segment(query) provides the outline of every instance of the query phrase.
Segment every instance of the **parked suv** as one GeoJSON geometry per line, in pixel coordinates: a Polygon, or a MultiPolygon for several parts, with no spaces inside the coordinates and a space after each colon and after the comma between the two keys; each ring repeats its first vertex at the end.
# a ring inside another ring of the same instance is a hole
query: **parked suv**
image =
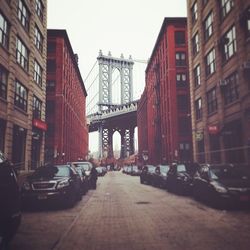
{"type": "Polygon", "coordinates": [[[33,202],[35,203],[39,202],[52,201],[61,202],[70,207],[74,205],[77,200],[81,199],[82,193],[81,184],[81,180],[80,176],[76,170],[72,167],[68,165],[54,165],[50,166],[43,166],[36,169],[34,173],[30,176],[28,176],[27,180],[23,183],[22,190],[22,200],[25,206],[26,206],[33,202]]]}
{"type": "Polygon", "coordinates": [[[0,150],[0,204],[1,202],[0,209],[0,249],[7,249],[10,241],[16,232],[20,224],[21,218],[20,194],[15,171],[13,168],[11,163],[6,159],[0,150]]]}

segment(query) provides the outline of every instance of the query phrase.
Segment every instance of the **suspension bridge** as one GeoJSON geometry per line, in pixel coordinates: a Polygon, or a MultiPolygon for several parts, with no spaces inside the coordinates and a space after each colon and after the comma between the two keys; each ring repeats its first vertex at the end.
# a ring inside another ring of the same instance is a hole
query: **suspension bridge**
{"type": "Polygon", "coordinates": [[[98,131],[98,146],[99,158],[114,158],[113,145],[113,136],[116,131],[120,134],[121,139],[120,152],[120,158],[125,158],[135,153],[135,147],[134,143],[135,139],[135,128],[137,125],[137,108],[139,97],[144,87],[144,80],[140,83],[139,94],[137,91],[137,98],[134,97],[133,74],[134,62],[142,63],[146,65],[147,61],[143,60],[134,60],[130,55],[128,59],[124,58],[123,54],[118,58],[112,56],[110,52],[105,56],[100,49],[97,59],[86,78],[85,83],[88,95],[87,100],[86,109],[89,126],[89,133],[98,131]]]}

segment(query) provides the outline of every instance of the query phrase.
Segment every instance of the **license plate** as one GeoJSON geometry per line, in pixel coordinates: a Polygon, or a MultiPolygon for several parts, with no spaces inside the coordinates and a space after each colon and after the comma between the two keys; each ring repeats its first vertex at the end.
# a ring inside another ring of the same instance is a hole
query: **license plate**
{"type": "Polygon", "coordinates": [[[38,197],[36,197],[40,200],[44,200],[48,198],[47,197],[46,195],[38,195],[38,197]]]}
{"type": "Polygon", "coordinates": [[[240,196],[240,201],[249,201],[250,200],[250,196],[245,195],[241,195],[243,196],[240,196]]]}

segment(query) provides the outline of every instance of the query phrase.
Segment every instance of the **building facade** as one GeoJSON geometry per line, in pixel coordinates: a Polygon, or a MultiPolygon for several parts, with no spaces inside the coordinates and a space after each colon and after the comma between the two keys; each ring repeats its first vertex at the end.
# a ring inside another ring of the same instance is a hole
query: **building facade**
{"type": "Polygon", "coordinates": [[[46,87],[46,57],[47,35],[47,0],[36,0],[34,1],[20,0],[15,1],[1,0],[0,9],[0,148],[18,169],[25,170],[35,168],[44,161],[44,146],[45,132],[47,128],[45,121],[46,87]]]}
{"type": "Polygon", "coordinates": [[[190,85],[192,125],[193,135],[194,159],[199,162],[230,162],[245,163],[250,161],[250,83],[249,79],[250,75],[250,0],[187,0],[188,22],[189,50],[189,69],[191,85],[190,85]]]}
{"type": "MultiPolygon", "coordinates": [[[[187,23],[186,18],[165,18],[148,64],[146,71],[146,85],[145,90],[147,97],[147,134],[148,162],[154,164],[176,161],[192,161],[192,144],[191,129],[189,88],[188,65],[188,51],[187,28],[187,23]]],[[[138,135],[141,129],[138,121],[138,135]]],[[[142,146],[139,142],[139,153],[142,146]]],[[[140,110],[138,110],[138,116],[141,115],[140,110]]]]}
{"type": "Polygon", "coordinates": [[[46,146],[45,151],[46,157],[46,161],[52,161],[59,164],[86,158],[88,154],[88,128],[86,120],[86,98],[87,94],[78,66],[78,57],[73,51],[66,30],[48,30],[47,61],[47,84],[46,115],[46,121],[48,125],[48,130],[46,136],[46,146]]]}

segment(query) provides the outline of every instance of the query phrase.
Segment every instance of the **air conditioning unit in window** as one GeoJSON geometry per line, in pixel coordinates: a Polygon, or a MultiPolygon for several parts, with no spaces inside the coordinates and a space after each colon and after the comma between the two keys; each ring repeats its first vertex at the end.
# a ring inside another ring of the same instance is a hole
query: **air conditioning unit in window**
{"type": "Polygon", "coordinates": [[[225,80],[220,80],[219,82],[219,86],[222,87],[226,86],[227,85],[227,81],[225,80]]]}
{"type": "Polygon", "coordinates": [[[250,69],[250,61],[245,61],[247,62],[244,62],[242,66],[244,70],[245,69],[250,69]]]}

